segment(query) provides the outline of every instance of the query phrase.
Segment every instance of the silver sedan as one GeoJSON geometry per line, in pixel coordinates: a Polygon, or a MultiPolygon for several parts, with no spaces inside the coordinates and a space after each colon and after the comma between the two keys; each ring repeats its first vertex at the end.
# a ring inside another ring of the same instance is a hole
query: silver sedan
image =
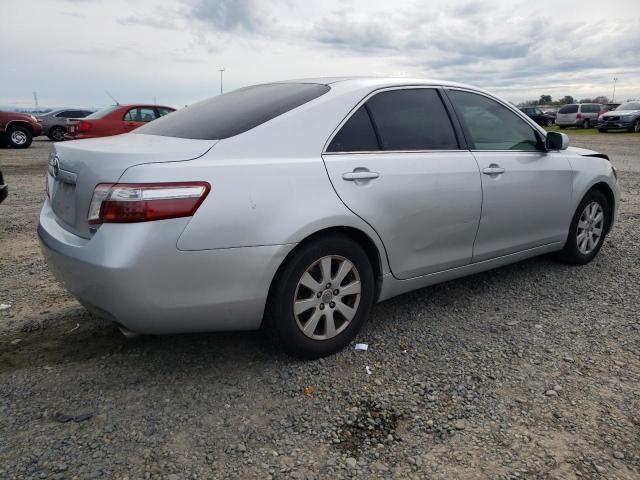
{"type": "Polygon", "coordinates": [[[118,324],[126,333],[160,333],[256,329],[265,325],[292,354],[309,358],[330,354],[347,346],[367,319],[372,304],[405,292],[551,252],[568,264],[586,264],[596,256],[614,221],[619,194],[616,173],[605,154],[569,147],[566,134],[548,133],[508,103],[484,91],[465,85],[440,81],[401,79],[336,78],[283,82],[248,87],[189,106],[126,135],[55,144],[50,156],[46,198],[37,229],[48,264],[59,280],[89,310],[118,324]]]}

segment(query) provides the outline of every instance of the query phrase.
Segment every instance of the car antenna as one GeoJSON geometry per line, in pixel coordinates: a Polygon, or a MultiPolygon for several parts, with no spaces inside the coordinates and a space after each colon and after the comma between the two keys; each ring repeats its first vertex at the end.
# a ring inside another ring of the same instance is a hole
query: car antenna
{"type": "Polygon", "coordinates": [[[106,94],[115,102],[117,106],[120,106],[120,104],[109,92],[105,90],[106,94]]]}

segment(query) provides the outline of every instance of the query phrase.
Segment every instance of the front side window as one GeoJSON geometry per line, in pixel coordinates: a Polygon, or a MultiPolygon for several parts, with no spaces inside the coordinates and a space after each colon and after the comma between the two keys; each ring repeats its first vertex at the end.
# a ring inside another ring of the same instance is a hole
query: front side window
{"type": "Polygon", "coordinates": [[[461,116],[472,144],[471,148],[477,150],[529,150],[533,151],[538,149],[539,140],[532,127],[523,119],[501,104],[483,95],[457,90],[448,90],[449,95],[455,105],[458,112],[461,116]]]}
{"type": "Polygon", "coordinates": [[[137,107],[129,109],[124,117],[124,121],[145,122],[150,122],[156,118],[156,114],[154,108],[148,107],[137,107]]]}
{"type": "Polygon", "coordinates": [[[566,105],[560,108],[561,109],[557,112],[563,114],[570,114],[577,113],[578,111],[578,105],[572,104],[568,105],[566,105]]]}
{"type": "Polygon", "coordinates": [[[623,111],[628,110],[626,111],[633,110],[640,110],[640,102],[628,102],[622,104],[618,106],[615,110],[623,111]]]}

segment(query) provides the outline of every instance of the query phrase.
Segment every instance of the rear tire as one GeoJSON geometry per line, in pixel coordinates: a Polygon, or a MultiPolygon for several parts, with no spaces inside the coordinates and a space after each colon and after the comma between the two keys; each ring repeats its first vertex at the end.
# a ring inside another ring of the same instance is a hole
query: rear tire
{"type": "Polygon", "coordinates": [[[53,141],[63,141],[64,139],[65,130],[63,127],[59,126],[55,126],[50,129],[49,134],[49,138],[53,141]]]}
{"type": "Polygon", "coordinates": [[[9,128],[7,132],[7,142],[11,147],[16,148],[27,148],[31,145],[33,138],[31,131],[27,127],[19,126],[15,126],[9,128]]]}
{"type": "Polygon", "coordinates": [[[583,129],[587,129],[590,128],[590,121],[587,119],[582,122],[582,127],[583,129]]]}
{"type": "Polygon", "coordinates": [[[276,277],[269,297],[265,321],[267,326],[279,344],[289,353],[300,358],[313,359],[336,353],[347,346],[366,322],[373,302],[375,287],[373,270],[367,254],[357,243],[342,235],[330,235],[302,245],[285,263],[276,277]]]}
{"type": "Polygon", "coordinates": [[[558,253],[558,258],[565,263],[573,265],[583,265],[593,260],[602,246],[610,223],[609,206],[607,199],[603,193],[597,190],[591,190],[585,196],[577,208],[571,223],[566,244],[563,250],[558,253]]]}

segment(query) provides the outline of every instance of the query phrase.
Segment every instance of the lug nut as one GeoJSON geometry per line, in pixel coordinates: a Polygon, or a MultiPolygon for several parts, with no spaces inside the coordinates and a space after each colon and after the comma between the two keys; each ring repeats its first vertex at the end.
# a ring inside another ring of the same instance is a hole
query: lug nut
{"type": "Polygon", "coordinates": [[[324,310],[325,306],[322,302],[319,306],[320,310],[324,310]]]}
{"type": "Polygon", "coordinates": [[[337,289],[336,288],[333,292],[333,295],[337,295],[339,294],[339,290],[337,289]]]}
{"type": "Polygon", "coordinates": [[[322,294],[323,293],[319,292],[317,294],[317,298],[321,298],[322,294]]]}
{"type": "Polygon", "coordinates": [[[327,283],[326,286],[327,290],[328,289],[331,287],[331,283],[327,283]]]}
{"type": "Polygon", "coordinates": [[[330,308],[334,308],[335,307],[335,303],[334,302],[330,302],[330,308]]]}

